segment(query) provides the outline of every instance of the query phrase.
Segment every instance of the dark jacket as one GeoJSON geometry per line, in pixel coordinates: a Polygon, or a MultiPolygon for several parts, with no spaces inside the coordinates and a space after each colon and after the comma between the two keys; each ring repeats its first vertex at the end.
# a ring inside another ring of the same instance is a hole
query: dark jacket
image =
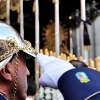
{"type": "Polygon", "coordinates": [[[0,94],[0,100],[7,100],[4,96],[0,94]]]}
{"type": "Polygon", "coordinates": [[[98,71],[87,68],[76,68],[78,69],[73,69],[66,72],[62,75],[58,81],[58,87],[62,94],[65,100],[100,100],[100,72],[98,72],[98,71]]]}

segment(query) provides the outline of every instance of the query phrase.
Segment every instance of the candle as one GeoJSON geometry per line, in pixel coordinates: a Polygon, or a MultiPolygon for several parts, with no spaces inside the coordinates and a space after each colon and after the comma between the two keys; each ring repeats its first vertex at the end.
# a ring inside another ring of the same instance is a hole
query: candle
{"type": "Polygon", "coordinates": [[[40,53],[44,54],[43,53],[43,49],[40,49],[40,53]]]}
{"type": "Polygon", "coordinates": [[[81,55],[80,57],[80,61],[83,61],[83,57],[81,55]]]}
{"type": "Polygon", "coordinates": [[[53,55],[56,57],[56,53],[55,51],[53,55]]]}
{"type": "Polygon", "coordinates": [[[67,59],[67,61],[70,61],[70,56],[68,56],[67,59]]]}
{"type": "Polygon", "coordinates": [[[97,69],[96,67],[97,71],[99,71],[100,73],[100,62],[97,62],[97,69]]]}
{"type": "Polygon", "coordinates": [[[75,55],[72,55],[72,59],[75,59],[75,55]]]}
{"type": "Polygon", "coordinates": [[[49,52],[45,52],[47,53],[45,54],[49,56],[49,52]]]}
{"type": "Polygon", "coordinates": [[[65,58],[67,58],[65,53],[64,56],[64,60],[68,60],[65,58]]]}
{"type": "Polygon", "coordinates": [[[94,69],[95,67],[94,66],[94,62],[95,61],[91,60],[91,68],[94,69]]]}
{"type": "Polygon", "coordinates": [[[72,53],[68,54],[70,55],[70,61],[71,59],[72,61],[73,57],[72,53]]]}
{"type": "Polygon", "coordinates": [[[58,56],[59,59],[61,59],[61,56],[58,56]]]}
{"type": "Polygon", "coordinates": [[[63,53],[61,53],[61,59],[63,59],[63,53]]]}
{"type": "Polygon", "coordinates": [[[75,60],[78,60],[77,56],[76,58],[75,56],[75,60]]]}
{"type": "Polygon", "coordinates": [[[98,71],[100,71],[100,61],[98,60],[100,60],[98,56],[96,59],[95,57],[96,69],[98,71]]]}
{"type": "Polygon", "coordinates": [[[47,54],[45,53],[49,51],[47,50],[49,49],[45,48],[44,53],[47,54]]]}
{"type": "Polygon", "coordinates": [[[53,51],[50,51],[50,56],[53,56],[53,51]]]}

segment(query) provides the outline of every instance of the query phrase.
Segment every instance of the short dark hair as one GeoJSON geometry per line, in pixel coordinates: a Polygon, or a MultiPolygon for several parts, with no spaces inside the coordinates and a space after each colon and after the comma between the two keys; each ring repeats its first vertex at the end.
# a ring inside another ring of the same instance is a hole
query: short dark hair
{"type": "Polygon", "coordinates": [[[85,63],[79,60],[72,60],[68,61],[75,67],[79,67],[77,68],[82,67],[88,67],[85,63]]]}
{"type": "Polygon", "coordinates": [[[33,79],[28,78],[28,86],[27,95],[30,96],[31,96],[35,95],[36,91],[37,88],[35,83],[33,79]]]}

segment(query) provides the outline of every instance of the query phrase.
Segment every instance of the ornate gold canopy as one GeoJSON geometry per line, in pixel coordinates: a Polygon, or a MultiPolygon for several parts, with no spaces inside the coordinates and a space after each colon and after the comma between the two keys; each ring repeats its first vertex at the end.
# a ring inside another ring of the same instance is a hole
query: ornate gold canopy
{"type": "MultiPolygon", "coordinates": [[[[52,19],[51,21],[50,19],[50,24],[48,24],[44,30],[43,36],[44,44],[44,48],[48,48],[48,50],[56,51],[55,50],[55,24],[52,19]]],[[[65,29],[65,25],[61,25],[60,23],[60,46],[62,46],[64,50],[64,52],[65,50],[68,55],[69,52],[66,45],[62,42],[65,41],[66,41],[68,36],[67,37],[68,33],[68,32],[66,28],[65,29]]]]}
{"type": "MultiPolygon", "coordinates": [[[[0,0],[0,19],[3,19],[7,18],[7,0],[0,0]]],[[[19,14],[20,7],[19,9],[20,6],[20,2],[19,4],[20,0],[10,0],[10,9],[13,11],[17,11],[19,14]]]]}

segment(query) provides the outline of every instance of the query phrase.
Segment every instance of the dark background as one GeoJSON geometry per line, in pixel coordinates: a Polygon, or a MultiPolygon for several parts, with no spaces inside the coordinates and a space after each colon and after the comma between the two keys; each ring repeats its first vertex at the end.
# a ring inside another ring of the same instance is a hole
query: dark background
{"type": "MultiPolygon", "coordinates": [[[[24,4],[24,9],[23,7],[24,11],[24,37],[25,39],[30,41],[32,44],[34,48],[35,45],[35,14],[32,10],[33,2],[33,0],[31,0],[27,1],[23,0],[24,4]]],[[[39,22],[40,26],[39,25],[40,29],[40,47],[41,49],[44,45],[44,43],[42,39],[43,28],[48,24],[51,19],[54,21],[55,17],[54,14],[55,16],[54,3],[53,5],[52,0],[39,0],[39,18],[40,24],[39,22]]],[[[78,9],[80,10],[80,0],[60,0],[59,3],[59,8],[60,22],[63,22],[61,23],[66,24],[66,27],[70,27],[69,18],[69,17],[73,11],[74,14],[77,8],[78,9]]],[[[20,31],[20,26],[18,22],[17,24],[18,13],[15,11],[10,11],[10,23],[19,33],[20,31]]],[[[31,76],[32,76],[35,74],[33,73],[34,69],[34,63],[33,59],[29,59],[31,60],[27,61],[27,65],[29,69],[31,72],[31,76]]],[[[87,3],[91,4],[92,0],[86,0],[86,4],[87,3]]],[[[99,5],[98,3],[97,8],[100,9],[100,4],[99,5]]],[[[100,0],[96,0],[96,2],[99,2],[100,0]]]]}
{"type": "MultiPolygon", "coordinates": [[[[46,26],[52,18],[53,22],[55,20],[55,16],[54,13],[55,15],[54,4],[53,5],[52,0],[39,0],[39,19],[40,23],[39,21],[40,27],[39,25],[40,29],[40,48],[44,47],[43,46],[43,43],[42,38],[43,28],[46,27],[46,26]]],[[[33,2],[33,0],[26,1],[22,0],[24,1],[24,27],[25,36],[24,38],[31,41],[33,46],[35,46],[35,40],[34,42],[35,38],[35,14],[32,10],[33,2]]],[[[69,27],[70,25],[69,21],[69,17],[73,11],[74,14],[77,8],[78,9],[80,10],[80,0],[60,0],[59,3],[59,8],[60,22],[63,22],[61,23],[66,24],[66,27],[69,27]]],[[[10,22],[12,23],[10,23],[19,33],[20,29],[19,23],[17,23],[17,21],[18,15],[16,11],[15,12],[11,11],[10,12],[10,22]]],[[[86,0],[86,4],[87,3],[91,4],[92,2],[92,0],[86,0]]],[[[97,8],[100,9],[100,4],[99,5],[98,3],[97,8]]],[[[94,0],[97,2],[99,2],[99,0],[94,0]]]]}

